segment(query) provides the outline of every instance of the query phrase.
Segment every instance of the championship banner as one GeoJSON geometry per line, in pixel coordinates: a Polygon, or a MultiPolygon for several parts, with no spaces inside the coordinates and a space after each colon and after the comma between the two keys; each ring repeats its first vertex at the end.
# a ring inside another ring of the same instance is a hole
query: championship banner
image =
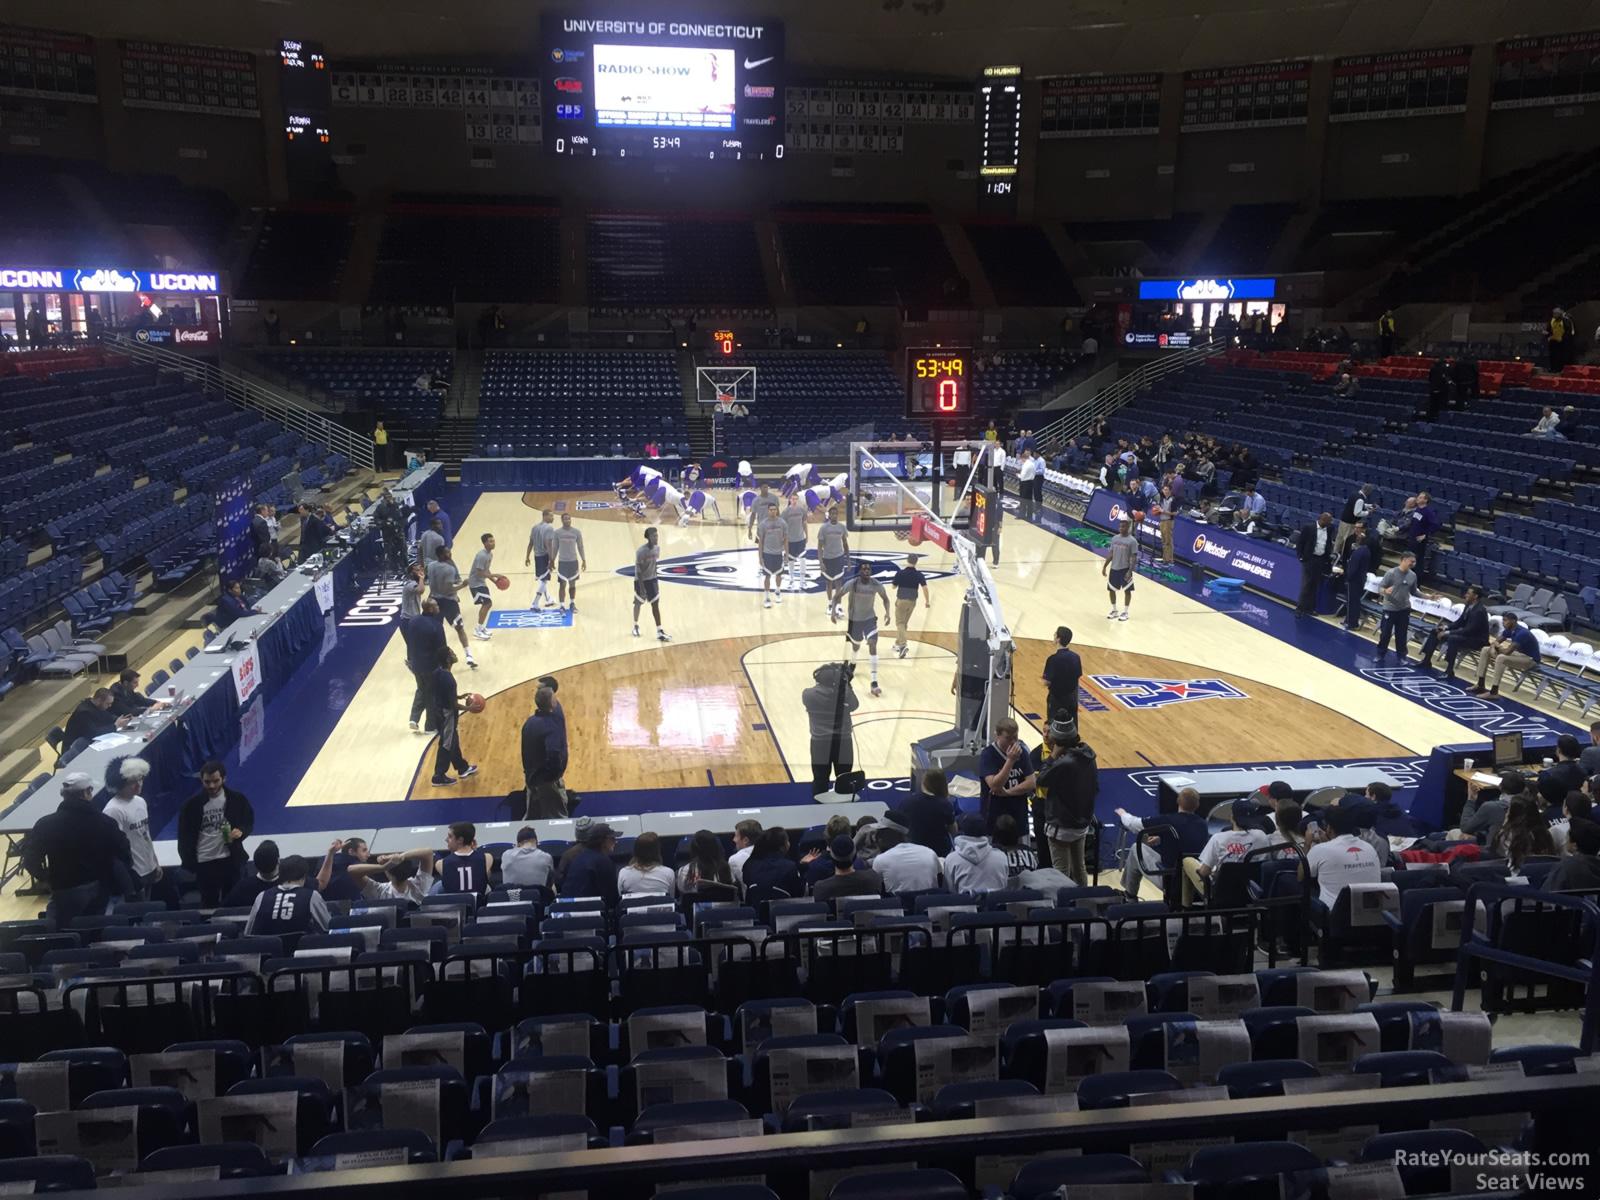
{"type": "Polygon", "coordinates": [[[253,118],[260,117],[255,58],[253,54],[220,48],[134,41],[120,42],[124,107],[253,118]]]}
{"type": "Polygon", "coordinates": [[[239,705],[243,707],[259,688],[261,683],[261,676],[257,643],[252,640],[234,659],[231,666],[231,672],[239,705]]]}
{"type": "Polygon", "coordinates": [[[98,103],[98,86],[92,38],[81,34],[0,25],[0,95],[90,103],[98,103]]]}
{"type": "Polygon", "coordinates": [[[1181,132],[1260,128],[1306,124],[1308,114],[1310,59],[1296,59],[1233,67],[1185,71],[1181,132]]]}
{"type": "Polygon", "coordinates": [[[1407,116],[1465,113],[1471,48],[1465,45],[1435,49],[1343,57],[1334,60],[1329,119],[1333,123],[1407,116]]]}
{"type": "Polygon", "coordinates": [[[1041,77],[1041,116],[1038,137],[1042,140],[1130,135],[1153,135],[1159,133],[1161,76],[1158,72],[1132,74],[1041,77]]]}
{"type": "Polygon", "coordinates": [[[976,95],[972,84],[946,81],[835,80],[793,83],[785,88],[785,144],[787,152],[899,154],[903,151],[907,124],[949,123],[967,125],[975,119],[976,95]]]}
{"type": "MultiPolygon", "coordinates": [[[[1302,568],[1294,548],[1228,531],[1178,515],[1173,522],[1174,554],[1179,560],[1219,574],[1240,578],[1248,585],[1288,603],[1298,603],[1302,568]]],[[[1097,489],[1089,501],[1084,522],[1114,532],[1121,520],[1131,518],[1128,496],[1097,489]]],[[[1140,525],[1139,538],[1147,545],[1158,548],[1160,541],[1158,522],[1147,516],[1140,525]]]]}
{"type": "Polygon", "coordinates": [[[1491,95],[1490,109],[1513,109],[1600,99],[1600,30],[1500,42],[1496,48],[1496,73],[1491,95]]]}
{"type": "Polygon", "coordinates": [[[513,73],[483,65],[403,64],[399,63],[334,62],[329,73],[332,105],[340,107],[451,111],[462,113],[467,141],[476,144],[538,144],[542,142],[541,79],[537,76],[513,73]]]}

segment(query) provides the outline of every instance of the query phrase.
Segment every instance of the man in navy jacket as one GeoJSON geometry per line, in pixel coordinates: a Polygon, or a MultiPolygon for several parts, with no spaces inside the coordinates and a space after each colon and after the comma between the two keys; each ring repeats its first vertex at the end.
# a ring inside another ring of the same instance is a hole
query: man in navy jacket
{"type": "Polygon", "coordinates": [[[1441,623],[1429,631],[1422,644],[1419,666],[1423,669],[1431,669],[1431,658],[1442,638],[1444,645],[1444,674],[1447,679],[1453,676],[1457,658],[1465,652],[1486,646],[1489,639],[1489,614],[1481,599],[1481,588],[1471,586],[1466,590],[1462,614],[1447,624],[1441,623]]]}
{"type": "Polygon", "coordinates": [[[1367,545],[1365,535],[1359,531],[1352,534],[1347,545],[1348,552],[1344,568],[1344,576],[1347,593],[1346,612],[1344,620],[1345,627],[1352,631],[1359,629],[1362,623],[1362,610],[1361,605],[1372,560],[1372,549],[1367,545]]]}

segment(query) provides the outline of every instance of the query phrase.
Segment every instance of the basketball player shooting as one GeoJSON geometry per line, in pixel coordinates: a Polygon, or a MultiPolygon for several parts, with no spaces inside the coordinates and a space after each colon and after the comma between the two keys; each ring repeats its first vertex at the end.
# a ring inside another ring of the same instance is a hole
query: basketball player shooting
{"type": "MultiPolygon", "coordinates": [[[[872,577],[870,564],[864,562],[860,566],[857,574],[844,585],[840,593],[840,607],[848,606],[848,620],[846,636],[851,648],[852,661],[857,657],[863,640],[868,644],[871,678],[871,695],[878,698],[882,695],[878,679],[878,623],[876,609],[876,601],[882,599],[885,622],[891,620],[891,611],[886,588],[872,577]]],[[[837,625],[840,616],[835,610],[829,619],[837,625]]]]}
{"type": "Polygon", "coordinates": [[[496,543],[493,534],[486,533],[481,536],[482,549],[475,555],[469,574],[468,585],[470,596],[479,606],[478,619],[473,635],[481,640],[489,640],[491,636],[487,628],[487,620],[492,607],[492,600],[489,588],[491,583],[502,590],[509,587],[509,577],[491,572],[492,558],[496,543]]]}

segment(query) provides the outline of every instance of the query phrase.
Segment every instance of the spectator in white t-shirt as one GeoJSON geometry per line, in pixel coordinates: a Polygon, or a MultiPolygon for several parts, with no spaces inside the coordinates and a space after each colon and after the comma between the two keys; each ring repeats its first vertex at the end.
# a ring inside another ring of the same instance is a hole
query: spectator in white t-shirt
{"type": "Polygon", "coordinates": [[[122,829],[127,838],[131,855],[131,865],[141,900],[148,900],[152,886],[162,877],[163,872],[157,861],[150,832],[147,805],[141,794],[144,782],[151,769],[147,761],[137,757],[116,758],[107,766],[106,785],[113,792],[103,811],[122,829]]]}
{"type": "Polygon", "coordinates": [[[742,887],[743,883],[742,869],[753,852],[755,842],[762,831],[760,822],[752,819],[738,821],[733,830],[733,840],[736,850],[728,859],[728,865],[733,877],[734,882],[742,887]]]}
{"type": "Polygon", "coordinates": [[[1358,835],[1355,814],[1347,807],[1332,804],[1323,810],[1324,829],[1306,855],[1306,861],[1298,870],[1304,880],[1307,870],[1319,885],[1319,901],[1329,909],[1333,907],[1340,892],[1354,884],[1373,884],[1381,882],[1381,870],[1376,852],[1370,844],[1358,835]]]}
{"type": "Polygon", "coordinates": [[[430,848],[419,848],[404,853],[379,856],[366,863],[352,863],[346,871],[359,884],[363,898],[370,900],[404,899],[418,906],[431,890],[433,882],[434,851],[430,848]]]}
{"type": "Polygon", "coordinates": [[[551,887],[550,878],[554,869],[554,862],[549,854],[538,847],[537,830],[531,826],[524,826],[516,834],[516,845],[506,851],[501,858],[502,883],[506,887],[551,887]]]}
{"type": "Polygon", "coordinates": [[[673,896],[676,888],[676,876],[674,871],[662,863],[659,836],[651,831],[640,834],[635,840],[632,859],[618,874],[619,895],[625,897],[631,895],[658,895],[673,896]]]}
{"type": "Polygon", "coordinates": [[[871,865],[881,876],[886,892],[897,894],[934,889],[940,886],[943,875],[942,864],[936,852],[929,848],[906,840],[906,831],[903,827],[885,824],[881,820],[878,825],[877,843],[880,848],[871,865]]]}
{"type": "Polygon", "coordinates": [[[1269,845],[1269,835],[1258,826],[1264,810],[1253,802],[1241,799],[1232,804],[1232,827],[1213,835],[1202,850],[1198,858],[1189,857],[1182,860],[1185,879],[1183,903],[1188,906],[1195,895],[1203,892],[1205,881],[1223,864],[1243,861],[1251,851],[1269,845]]]}

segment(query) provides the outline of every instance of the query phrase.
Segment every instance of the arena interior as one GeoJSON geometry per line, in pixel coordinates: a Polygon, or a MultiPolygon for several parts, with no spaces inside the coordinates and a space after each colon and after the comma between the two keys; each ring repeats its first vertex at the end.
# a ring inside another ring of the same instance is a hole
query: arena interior
{"type": "Polygon", "coordinates": [[[7,0],[0,49],[0,1194],[116,1189],[141,1197],[680,1197],[684,1200],[1060,1200],[1600,1196],[1600,651],[1600,13],[1592,3],[834,0],[756,5],[305,3],[116,6],[7,0]]]}

